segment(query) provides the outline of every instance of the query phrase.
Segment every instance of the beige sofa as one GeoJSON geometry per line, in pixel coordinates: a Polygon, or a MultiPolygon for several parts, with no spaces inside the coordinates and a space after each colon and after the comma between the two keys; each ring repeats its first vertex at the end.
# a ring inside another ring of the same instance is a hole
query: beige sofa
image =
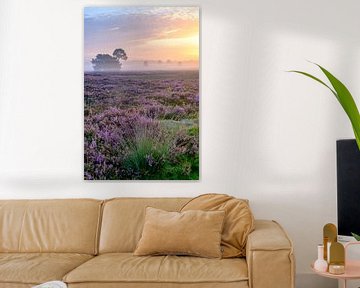
{"type": "Polygon", "coordinates": [[[150,206],[171,211],[178,211],[189,199],[185,198],[118,198],[104,201],[89,199],[43,200],[0,200],[0,288],[9,287],[28,287],[51,280],[62,280],[72,288],[112,287],[127,288],[143,287],[152,288],[234,288],[248,287],[255,288],[294,288],[294,260],[292,244],[283,229],[275,222],[267,220],[256,220],[255,230],[249,235],[246,258],[220,259],[211,259],[183,256],[150,256],[140,257],[132,255],[142,230],[145,207],[150,206]]]}

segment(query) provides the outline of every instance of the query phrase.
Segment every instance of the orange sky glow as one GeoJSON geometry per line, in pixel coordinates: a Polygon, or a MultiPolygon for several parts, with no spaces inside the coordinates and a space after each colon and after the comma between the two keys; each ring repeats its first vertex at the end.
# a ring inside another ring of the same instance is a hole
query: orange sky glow
{"type": "Polygon", "coordinates": [[[152,70],[195,69],[199,68],[199,7],[149,7],[135,6],[133,7],[91,7],[85,8],[84,15],[84,64],[86,72],[92,70],[91,61],[98,53],[106,54],[112,54],[113,50],[117,48],[123,48],[128,55],[128,60],[123,62],[123,70],[152,70]]]}

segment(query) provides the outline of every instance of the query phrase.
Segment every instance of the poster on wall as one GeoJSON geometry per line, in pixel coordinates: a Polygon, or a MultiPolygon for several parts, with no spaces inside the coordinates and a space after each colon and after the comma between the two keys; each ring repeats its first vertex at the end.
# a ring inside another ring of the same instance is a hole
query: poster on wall
{"type": "Polygon", "coordinates": [[[199,180],[199,7],[169,7],[121,6],[119,7],[85,7],[84,12],[84,180],[199,180]]]}

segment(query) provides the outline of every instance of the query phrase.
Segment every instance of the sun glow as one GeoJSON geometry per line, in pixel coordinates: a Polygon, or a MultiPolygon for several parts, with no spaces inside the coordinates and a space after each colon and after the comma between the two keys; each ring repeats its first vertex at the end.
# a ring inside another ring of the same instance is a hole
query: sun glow
{"type": "MultiPolygon", "coordinates": [[[[165,51],[163,50],[171,51],[171,55],[170,55],[172,59],[180,61],[197,60],[199,55],[199,36],[195,34],[191,36],[186,37],[174,38],[168,38],[156,39],[150,40],[145,44],[148,48],[160,51],[165,51]]],[[[162,58],[160,53],[156,53],[158,58],[162,58]]],[[[163,58],[165,55],[163,53],[163,58]]],[[[169,55],[166,56],[169,57],[169,55]]]]}

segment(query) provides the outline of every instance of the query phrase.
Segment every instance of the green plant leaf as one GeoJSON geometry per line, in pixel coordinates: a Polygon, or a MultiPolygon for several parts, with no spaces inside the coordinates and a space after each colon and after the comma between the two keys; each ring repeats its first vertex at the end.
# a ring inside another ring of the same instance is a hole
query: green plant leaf
{"type": "Polygon", "coordinates": [[[329,80],[337,94],[340,103],[350,119],[359,148],[360,150],[360,140],[358,136],[360,136],[360,115],[358,109],[354,100],[351,94],[344,84],[324,68],[317,64],[316,64],[322,71],[329,80]]]}
{"type": "Polygon", "coordinates": [[[301,74],[306,76],[320,83],[326,87],[334,94],[337,99],[338,97],[338,96],[334,90],[329,86],[321,80],[318,78],[306,72],[304,72],[296,70],[291,70],[287,72],[291,72],[301,74]]]}
{"type": "Polygon", "coordinates": [[[360,136],[354,128],[353,129],[355,137],[359,150],[360,150],[360,136]]]}
{"type": "Polygon", "coordinates": [[[329,89],[334,95],[337,99],[347,115],[351,123],[354,133],[359,150],[360,150],[360,115],[358,109],[354,100],[351,94],[344,84],[328,71],[320,65],[313,63],[318,66],[325,75],[330,82],[333,87],[333,89],[328,85],[324,82],[318,78],[308,73],[300,71],[294,70],[288,72],[292,72],[304,75],[320,83],[329,89]]]}
{"type": "Polygon", "coordinates": [[[360,235],[356,234],[352,232],[351,231],[352,236],[358,241],[360,241],[360,235]]]}

